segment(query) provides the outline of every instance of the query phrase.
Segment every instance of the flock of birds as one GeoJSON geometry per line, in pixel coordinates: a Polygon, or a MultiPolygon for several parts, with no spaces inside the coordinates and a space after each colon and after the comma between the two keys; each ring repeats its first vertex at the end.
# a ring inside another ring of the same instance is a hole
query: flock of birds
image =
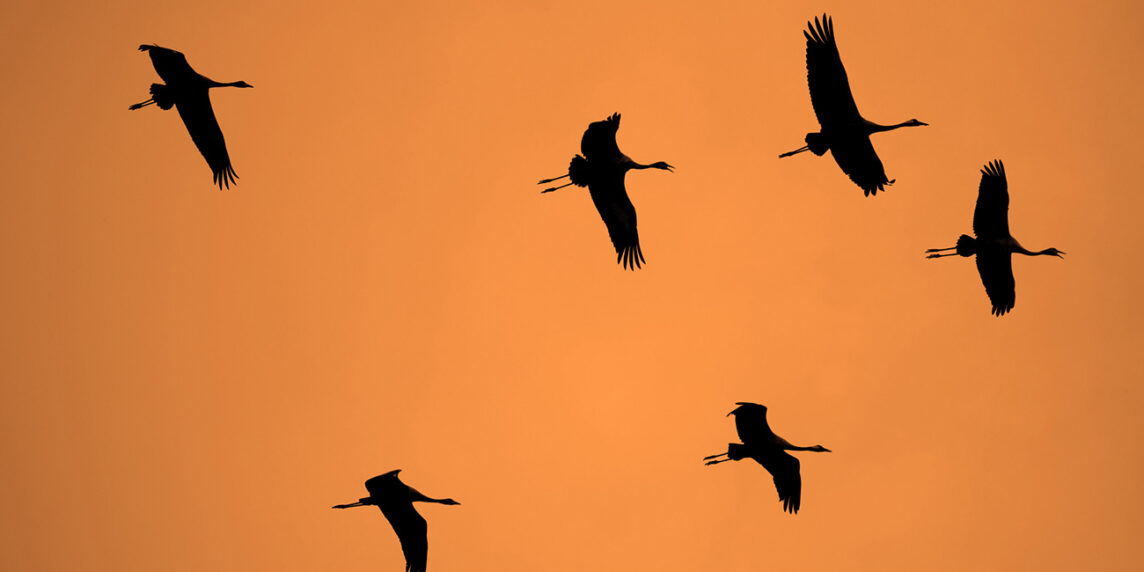
{"type": "MultiPolygon", "coordinates": [[[[838,166],[869,197],[892,183],[870,141],[871,134],[907,127],[928,125],[914,118],[894,125],[879,125],[860,116],[836,44],[832,20],[824,14],[805,29],[807,77],[813,107],[821,130],[806,134],[804,147],[778,155],[782,158],[809,151],[820,157],[829,150],[838,166]]],[[[635,209],[623,185],[628,170],[657,169],[672,172],[673,166],[663,161],[642,165],[620,152],[616,139],[621,116],[617,113],[601,121],[591,123],[582,136],[580,154],[573,157],[565,175],[542,180],[543,185],[567,178],[569,182],[542,190],[544,194],[572,185],[588,188],[591,199],[604,222],[617,255],[617,262],[625,269],[639,269],[645,261],[639,240],[635,209]]],[[[974,237],[962,234],[953,247],[927,250],[928,258],[973,255],[995,316],[1003,315],[1014,308],[1015,289],[1010,255],[1017,253],[1029,256],[1048,255],[1060,257],[1064,252],[1051,248],[1035,252],[1026,249],[1009,234],[1007,180],[1002,162],[993,160],[983,169],[973,221],[974,237]]],[[[213,182],[221,189],[236,183],[237,178],[208,96],[211,87],[253,87],[244,81],[219,83],[193,71],[182,53],[155,45],[141,45],[139,49],[148,53],[157,72],[165,83],[150,85],[151,98],[130,107],[133,111],[153,104],[164,110],[176,108],[195,144],[212,171],[213,182]]],[[[730,443],[726,452],[704,458],[708,465],[751,458],[771,473],[785,512],[797,513],[801,504],[800,461],[786,451],[830,452],[824,446],[798,447],[773,433],[766,420],[766,406],[742,402],[727,415],[734,415],[740,443],[730,443]]],[[[397,534],[405,557],[407,571],[422,572],[427,568],[427,524],[413,507],[414,501],[456,505],[454,499],[433,499],[404,484],[395,470],[365,481],[369,495],[354,503],[333,506],[338,509],[374,505],[380,509],[397,534]]]]}

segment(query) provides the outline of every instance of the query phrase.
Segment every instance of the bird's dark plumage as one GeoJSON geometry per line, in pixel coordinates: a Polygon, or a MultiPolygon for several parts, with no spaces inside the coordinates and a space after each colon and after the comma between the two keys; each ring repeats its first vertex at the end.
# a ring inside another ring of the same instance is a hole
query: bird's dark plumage
{"type": "Polygon", "coordinates": [[[769,426],[766,416],[767,408],[758,404],[746,402],[737,402],[738,407],[731,413],[735,415],[736,431],[743,443],[763,443],[772,439],[775,435],[769,426]]]}
{"type": "MultiPolygon", "coordinates": [[[[983,168],[978,197],[974,213],[973,226],[974,233],[978,241],[1006,241],[1010,239],[1008,219],[1009,199],[1006,176],[1003,164],[998,159],[989,163],[983,168]]],[[[1012,271],[1012,252],[1008,249],[983,248],[978,250],[975,261],[982,281],[992,305],[991,313],[999,317],[1010,311],[1015,305],[1015,281],[1012,271]]]]}
{"type": "Polygon", "coordinates": [[[137,109],[155,103],[162,109],[176,108],[194,143],[212,170],[213,181],[220,189],[234,183],[237,177],[230,160],[223,135],[213,111],[209,96],[209,88],[224,86],[252,87],[243,81],[224,84],[209,79],[193,70],[181,52],[155,45],[141,45],[139,49],[148,53],[157,72],[166,84],[152,84],[150,91],[152,98],[130,108],[137,109]]]}
{"type": "Polygon", "coordinates": [[[982,239],[989,239],[1008,238],[1010,235],[1008,219],[1009,201],[1006,176],[1003,164],[998,159],[989,163],[981,170],[982,176],[979,186],[979,192],[974,213],[973,226],[974,235],[982,239]]]}
{"type": "Polygon", "coordinates": [[[955,254],[963,257],[976,256],[975,261],[981,279],[991,303],[991,314],[1001,316],[1012,310],[1015,304],[1015,281],[1012,269],[1012,253],[1018,253],[1031,256],[1052,255],[1060,257],[1063,252],[1051,248],[1038,252],[1029,251],[1019,244],[1010,234],[1008,219],[1009,198],[1005,169],[1001,161],[995,159],[983,168],[973,220],[974,238],[962,234],[954,247],[927,250],[928,258],[938,258],[955,254]]]}
{"type": "Polygon", "coordinates": [[[379,508],[398,536],[405,560],[407,572],[425,572],[427,561],[427,522],[413,507],[413,502],[433,502],[452,505],[460,504],[451,499],[434,499],[426,496],[405,484],[398,478],[399,469],[372,478],[366,481],[365,485],[371,496],[360,499],[357,503],[336,505],[332,508],[348,508],[358,506],[375,505],[379,508]]]}
{"type": "Polygon", "coordinates": [[[1015,281],[1012,269],[1012,253],[993,249],[983,249],[978,252],[975,261],[984,287],[992,305],[991,313],[996,316],[1001,316],[1011,311],[1015,304],[1015,281]]]}
{"type": "Polygon", "coordinates": [[[604,120],[591,123],[582,136],[581,145],[581,152],[589,162],[593,161],[612,160],[621,155],[616,139],[621,117],[619,113],[615,113],[604,120]]]}
{"type": "MultiPolygon", "coordinates": [[[[637,269],[645,262],[639,242],[636,211],[628,195],[624,184],[627,170],[635,169],[657,168],[671,171],[672,166],[662,162],[646,165],[636,163],[620,151],[616,142],[616,135],[620,121],[620,114],[616,113],[604,120],[591,123],[583,135],[581,142],[581,155],[575,156],[569,165],[568,176],[572,184],[588,188],[595,207],[606,225],[609,235],[617,254],[617,261],[626,269],[637,269]]],[[[562,178],[541,180],[542,184],[562,178]]],[[[543,193],[555,190],[563,186],[546,189],[543,193]]]]}
{"type": "Polygon", "coordinates": [[[860,117],[836,43],[832,19],[825,15],[821,21],[816,17],[813,23],[808,22],[808,30],[803,32],[806,42],[806,57],[807,79],[813,107],[817,118],[822,126],[839,126],[853,122],[855,117],[860,117]]]}
{"type": "Polygon", "coordinates": [[[813,108],[821,128],[820,132],[807,134],[805,147],[779,156],[784,157],[808,150],[821,157],[828,149],[843,172],[868,195],[875,194],[894,182],[888,179],[881,161],[868,138],[873,133],[908,126],[927,125],[914,119],[897,125],[883,126],[868,121],[861,116],[856,105],[836,43],[832,19],[824,14],[821,20],[817,16],[805,31],[807,80],[813,108]]]}
{"type": "Polygon", "coordinates": [[[782,502],[784,511],[796,515],[801,505],[801,484],[800,463],[797,458],[783,451],[779,451],[769,454],[760,454],[752,457],[772,475],[774,484],[780,500],[782,502]]]}
{"type": "Polygon", "coordinates": [[[727,453],[704,457],[708,465],[750,458],[756,461],[771,474],[784,511],[794,514],[801,508],[801,486],[800,463],[798,459],[785,451],[792,450],[801,450],[823,452],[830,452],[820,445],[809,447],[795,446],[773,433],[766,419],[767,407],[758,404],[739,402],[738,407],[728,415],[735,415],[736,429],[742,443],[729,443],[727,453]]]}
{"type": "Polygon", "coordinates": [[[377,505],[397,535],[406,561],[406,570],[412,572],[421,572],[426,569],[427,555],[427,522],[415,509],[407,486],[398,479],[396,472],[392,472],[369,479],[365,484],[371,498],[377,499],[377,505]]]}

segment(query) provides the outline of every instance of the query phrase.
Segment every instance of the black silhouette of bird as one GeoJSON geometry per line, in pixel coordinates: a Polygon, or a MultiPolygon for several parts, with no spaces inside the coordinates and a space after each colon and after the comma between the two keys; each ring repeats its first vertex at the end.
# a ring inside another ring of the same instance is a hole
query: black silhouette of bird
{"type": "Polygon", "coordinates": [[[674,167],[662,161],[651,164],[639,164],[620,151],[616,142],[616,135],[620,121],[620,114],[616,113],[604,120],[591,123],[583,135],[581,143],[582,155],[576,155],[572,160],[566,175],[542,180],[537,184],[544,184],[568,177],[570,182],[560,186],[544,189],[542,194],[572,185],[588,187],[591,198],[604,222],[617,253],[617,263],[622,263],[625,269],[637,269],[645,262],[640,245],[637,231],[636,212],[627,194],[624,181],[627,171],[634,169],[662,169],[671,172],[674,167]]]}
{"type": "Polygon", "coordinates": [[[1015,281],[1012,271],[1011,254],[1018,253],[1029,256],[1050,255],[1062,258],[1065,253],[1055,248],[1050,248],[1037,252],[1027,250],[1010,234],[1008,220],[1009,197],[1005,170],[1001,161],[995,160],[983,167],[973,222],[973,229],[976,239],[964,234],[959,237],[954,247],[927,250],[927,259],[956,255],[967,257],[976,255],[976,262],[982,281],[992,305],[992,314],[999,317],[1012,310],[1015,304],[1015,281]]]}
{"type": "Polygon", "coordinates": [[[406,572],[424,572],[426,568],[428,546],[426,521],[413,507],[413,502],[431,502],[449,505],[461,504],[451,498],[441,499],[430,498],[402,482],[398,477],[399,469],[372,478],[366,481],[365,486],[371,495],[353,503],[336,505],[331,508],[340,509],[371,505],[378,506],[397,534],[406,562],[406,572]]]}
{"type": "Polygon", "coordinates": [[[253,86],[243,81],[224,83],[217,82],[193,71],[182,52],[154,45],[139,45],[139,51],[148,51],[155,69],[166,84],[152,84],[150,88],[151,99],[132,105],[128,109],[135,110],[155,103],[165,111],[175,106],[192,139],[212,170],[214,183],[222,188],[236,182],[237,176],[231,164],[222,132],[214,115],[209,96],[209,89],[217,87],[232,87],[249,88],[253,86]]]}
{"type": "Polygon", "coordinates": [[[753,459],[765,468],[772,476],[780,499],[786,512],[797,513],[801,503],[801,481],[799,460],[785,451],[804,451],[831,452],[821,445],[806,447],[795,446],[775,434],[770,428],[766,419],[767,407],[758,404],[745,402],[737,402],[738,407],[727,415],[735,415],[736,428],[742,444],[730,443],[727,452],[705,457],[706,465],[712,465],[728,461],[737,461],[747,457],[753,459]]]}
{"type": "Polygon", "coordinates": [[[805,138],[806,146],[778,156],[787,157],[808,150],[821,157],[829,149],[839,166],[868,196],[895,182],[887,179],[884,168],[870,141],[871,134],[909,126],[929,125],[915,119],[894,125],[880,125],[867,120],[860,115],[851,91],[845,69],[842,64],[835,39],[832,19],[824,14],[821,22],[816,16],[814,23],[808,22],[809,32],[805,31],[807,77],[813,107],[821,128],[820,132],[807,134],[805,138]]]}

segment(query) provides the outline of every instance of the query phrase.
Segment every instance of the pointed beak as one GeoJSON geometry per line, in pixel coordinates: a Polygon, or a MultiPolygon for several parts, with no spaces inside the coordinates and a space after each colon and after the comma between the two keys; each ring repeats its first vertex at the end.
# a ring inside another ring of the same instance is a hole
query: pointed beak
{"type": "Polygon", "coordinates": [[[1056,255],[1057,257],[1062,258],[1063,258],[1063,255],[1066,254],[1064,251],[1058,251],[1056,255]]]}
{"type": "Polygon", "coordinates": [[[917,122],[919,126],[929,126],[929,124],[924,122],[919,121],[917,122]]]}

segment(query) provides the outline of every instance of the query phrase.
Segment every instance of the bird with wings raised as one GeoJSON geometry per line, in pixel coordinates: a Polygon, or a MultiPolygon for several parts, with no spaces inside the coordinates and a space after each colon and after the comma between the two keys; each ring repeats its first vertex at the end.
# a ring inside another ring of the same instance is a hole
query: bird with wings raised
{"type": "Polygon", "coordinates": [[[169,110],[172,106],[176,108],[194,143],[212,170],[213,182],[222,188],[236,182],[237,176],[231,164],[222,132],[216,119],[210,102],[209,89],[219,87],[232,87],[249,88],[253,86],[243,81],[220,83],[199,74],[192,69],[181,52],[155,45],[141,45],[138,50],[148,52],[155,69],[166,84],[152,84],[150,88],[151,98],[128,108],[134,110],[153,104],[164,110],[169,110]]]}
{"type": "Polygon", "coordinates": [[[727,452],[705,457],[706,465],[713,465],[728,461],[737,461],[749,457],[764,467],[772,476],[784,511],[794,514],[800,509],[802,485],[799,460],[785,451],[802,451],[831,452],[821,445],[806,447],[796,446],[773,433],[766,420],[767,407],[758,404],[745,402],[737,402],[738,407],[727,415],[735,415],[736,429],[742,443],[729,443],[727,452]]]}
{"type": "Polygon", "coordinates": [[[617,261],[626,269],[637,269],[645,262],[640,245],[636,221],[636,212],[625,188],[626,173],[632,169],[647,169],[651,168],[672,171],[673,167],[662,161],[650,164],[637,163],[620,151],[616,142],[616,135],[620,121],[620,114],[616,113],[604,120],[591,123],[582,137],[581,146],[582,155],[576,155],[571,161],[566,175],[543,180],[538,184],[544,184],[568,177],[570,182],[562,185],[545,189],[541,193],[547,193],[572,185],[587,187],[594,204],[605,224],[617,254],[617,261]]]}
{"type": "Polygon", "coordinates": [[[1009,197],[1005,169],[1001,161],[995,159],[983,168],[973,220],[973,230],[976,238],[964,234],[959,237],[955,246],[941,249],[927,249],[927,258],[938,258],[955,255],[967,257],[976,255],[976,264],[982,281],[992,305],[991,314],[1001,316],[1012,310],[1015,304],[1015,282],[1012,270],[1011,254],[1018,253],[1029,256],[1049,255],[1063,258],[1064,252],[1054,248],[1033,252],[1026,249],[1010,234],[1008,220],[1009,197]]]}
{"type": "Polygon", "coordinates": [[[428,544],[427,539],[427,522],[413,507],[413,502],[430,502],[448,505],[456,505],[461,504],[451,498],[441,499],[430,498],[402,482],[398,477],[399,469],[372,478],[366,481],[365,486],[370,495],[353,503],[336,505],[331,508],[340,509],[373,505],[379,508],[394,530],[398,537],[405,559],[407,572],[422,572],[426,570],[428,544]]]}
{"type": "Polygon", "coordinates": [[[803,32],[806,39],[806,56],[807,78],[813,108],[821,127],[820,132],[808,133],[805,138],[806,146],[780,155],[780,159],[809,150],[820,157],[829,150],[843,172],[869,196],[895,182],[888,179],[883,166],[870,141],[871,134],[909,126],[924,126],[928,124],[913,119],[894,125],[880,125],[867,120],[860,115],[850,88],[846,72],[841,61],[835,38],[832,19],[824,14],[821,21],[816,17],[813,23],[808,22],[808,31],[803,32]]]}

